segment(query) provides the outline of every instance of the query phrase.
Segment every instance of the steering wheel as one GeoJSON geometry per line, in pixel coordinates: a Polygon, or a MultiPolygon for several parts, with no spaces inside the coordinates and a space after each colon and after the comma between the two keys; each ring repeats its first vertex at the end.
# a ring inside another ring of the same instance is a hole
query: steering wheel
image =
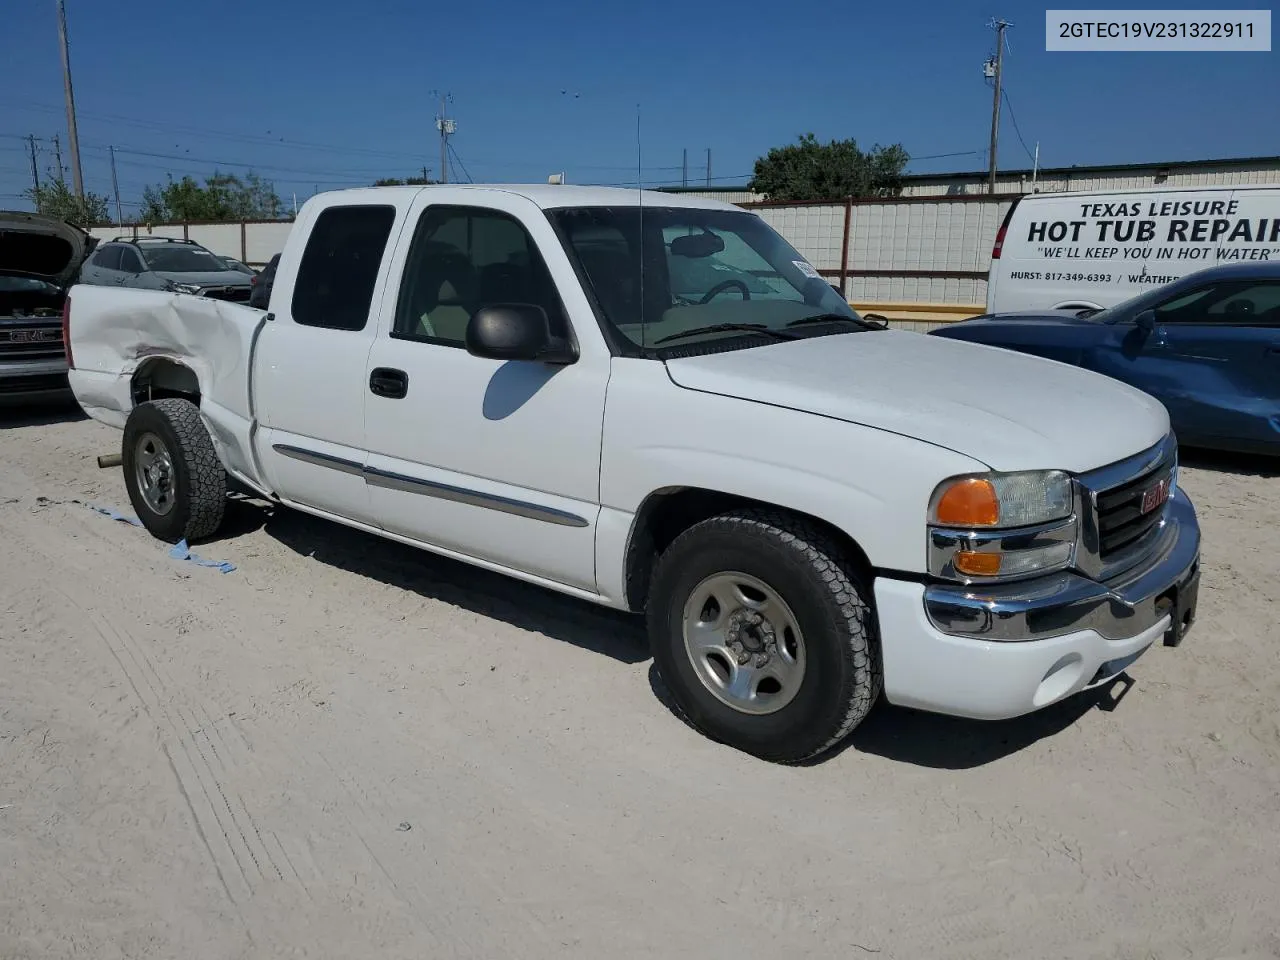
{"type": "Polygon", "coordinates": [[[744,282],[735,278],[723,281],[715,286],[709,291],[698,301],[700,305],[705,305],[711,300],[719,294],[731,288],[736,287],[740,290],[744,301],[750,301],[750,293],[748,288],[744,282]]]}

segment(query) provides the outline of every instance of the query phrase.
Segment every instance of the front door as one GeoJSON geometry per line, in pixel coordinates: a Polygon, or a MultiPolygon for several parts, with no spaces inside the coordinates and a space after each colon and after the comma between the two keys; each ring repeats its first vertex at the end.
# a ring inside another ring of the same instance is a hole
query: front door
{"type": "Polygon", "coordinates": [[[611,359],[570,265],[542,211],[525,198],[503,194],[487,196],[484,208],[465,204],[475,193],[436,189],[419,196],[390,276],[402,276],[395,306],[369,356],[365,421],[369,453],[366,472],[374,512],[384,529],[465,556],[590,591],[595,591],[594,540],[598,512],[602,422],[611,359]],[[568,365],[482,359],[465,351],[466,324],[482,306],[500,303],[532,303],[545,310],[553,331],[576,339],[580,356],[568,365]]]}
{"type": "Polygon", "coordinates": [[[1117,325],[1118,349],[1100,357],[1096,368],[1151,393],[1166,405],[1175,431],[1184,443],[1215,445],[1222,441],[1275,443],[1277,437],[1275,421],[1280,414],[1280,280],[1219,280],[1178,293],[1154,309],[1154,327],[1147,331],[1136,325],[1117,325]]]}

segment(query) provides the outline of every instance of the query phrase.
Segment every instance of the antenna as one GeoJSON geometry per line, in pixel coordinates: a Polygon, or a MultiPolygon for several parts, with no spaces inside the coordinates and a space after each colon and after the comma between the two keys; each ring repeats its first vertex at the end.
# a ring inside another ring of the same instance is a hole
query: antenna
{"type": "Polygon", "coordinates": [[[641,134],[641,105],[637,103],[636,112],[637,185],[638,189],[638,254],[639,258],[638,281],[638,294],[639,320],[641,339],[641,350],[645,349],[646,339],[644,280],[645,259],[644,254],[643,197],[641,134]]]}

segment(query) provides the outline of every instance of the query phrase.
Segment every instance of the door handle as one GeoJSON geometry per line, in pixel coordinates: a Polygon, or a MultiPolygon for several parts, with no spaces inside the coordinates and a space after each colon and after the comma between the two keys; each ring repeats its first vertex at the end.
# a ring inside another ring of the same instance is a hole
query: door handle
{"type": "Polygon", "coordinates": [[[406,372],[399,369],[379,367],[372,370],[369,381],[369,386],[372,393],[379,396],[394,399],[404,398],[407,394],[408,384],[408,377],[406,372]]]}

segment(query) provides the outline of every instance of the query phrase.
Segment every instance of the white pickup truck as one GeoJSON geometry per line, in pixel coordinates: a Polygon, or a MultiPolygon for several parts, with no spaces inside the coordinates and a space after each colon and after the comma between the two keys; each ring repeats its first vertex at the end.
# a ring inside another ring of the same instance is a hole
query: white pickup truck
{"type": "Polygon", "coordinates": [[[67,316],[72,389],[88,414],[124,430],[122,456],[130,500],[148,529],[163,540],[210,538],[219,529],[228,477],[272,501],[611,607],[646,613],[654,660],[680,709],[709,736],[772,761],[801,762],[841,741],[883,695],[892,703],[974,718],[1013,718],[1112,679],[1156,641],[1176,645],[1194,616],[1199,579],[1199,530],[1192,505],[1177,485],[1176,445],[1160,403],[1114,380],[1022,354],[882,328],[859,318],[813,267],[754,213],[705,199],[569,186],[427,186],[322,193],[304,205],[280,258],[268,311],[172,293],[75,286],[67,316]]]}

